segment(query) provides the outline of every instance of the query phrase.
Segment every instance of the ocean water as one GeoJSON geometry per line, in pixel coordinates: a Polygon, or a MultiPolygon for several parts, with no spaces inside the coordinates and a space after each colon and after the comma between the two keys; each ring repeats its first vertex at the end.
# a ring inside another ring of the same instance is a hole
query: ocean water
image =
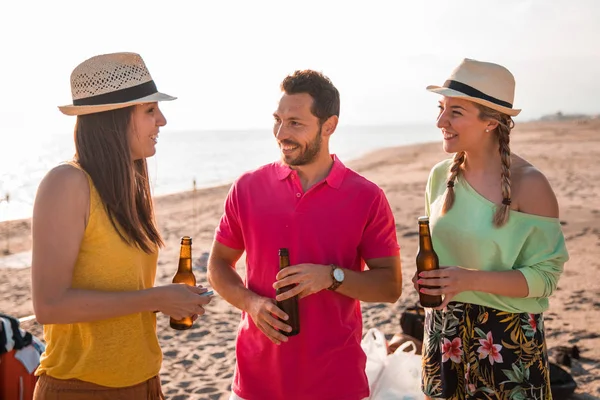
{"type": "MultiPolygon", "coordinates": [[[[270,130],[174,131],[164,130],[159,136],[156,155],[147,161],[154,195],[162,195],[192,189],[194,179],[197,188],[210,187],[230,182],[242,173],[278,159],[279,155],[276,142],[270,130]]],[[[42,137],[32,138],[26,135],[16,135],[9,139],[3,138],[0,147],[0,221],[31,217],[37,187],[47,171],[62,161],[70,159],[75,151],[71,132],[59,134],[49,134],[42,137]],[[8,193],[10,202],[4,201],[8,193]]],[[[439,132],[434,124],[426,125],[370,126],[339,126],[330,142],[330,150],[346,162],[380,148],[440,140],[439,132]]]]}

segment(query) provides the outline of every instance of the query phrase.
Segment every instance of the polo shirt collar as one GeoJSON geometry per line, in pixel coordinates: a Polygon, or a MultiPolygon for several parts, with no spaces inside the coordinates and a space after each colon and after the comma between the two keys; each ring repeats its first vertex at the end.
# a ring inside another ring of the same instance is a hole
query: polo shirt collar
{"type": "MultiPolygon", "coordinates": [[[[333,164],[331,169],[328,175],[325,180],[329,186],[336,189],[340,187],[343,181],[345,175],[346,169],[345,165],[343,164],[335,154],[332,154],[333,164]]],[[[286,180],[293,171],[290,167],[284,164],[281,160],[275,163],[277,178],[280,180],[286,180]]]]}

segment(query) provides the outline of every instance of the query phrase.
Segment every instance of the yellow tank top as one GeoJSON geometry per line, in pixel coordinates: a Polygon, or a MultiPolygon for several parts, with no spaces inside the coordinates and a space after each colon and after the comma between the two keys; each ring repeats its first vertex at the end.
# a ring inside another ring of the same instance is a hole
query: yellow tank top
{"type": "MultiPolygon", "coordinates": [[[[144,312],[93,322],[66,324],[52,324],[44,326],[44,338],[46,342],[46,350],[42,356],[36,375],[46,374],[57,379],[77,379],[109,387],[125,387],[140,383],[158,374],[162,363],[162,354],[156,334],[156,315],[151,312],[144,312]]],[[[90,190],[90,208],[88,221],[73,274],[72,288],[105,291],[127,291],[140,290],[153,287],[155,278],[158,253],[148,254],[136,247],[127,245],[119,236],[113,227],[92,181],[88,174],[90,190]]]]}

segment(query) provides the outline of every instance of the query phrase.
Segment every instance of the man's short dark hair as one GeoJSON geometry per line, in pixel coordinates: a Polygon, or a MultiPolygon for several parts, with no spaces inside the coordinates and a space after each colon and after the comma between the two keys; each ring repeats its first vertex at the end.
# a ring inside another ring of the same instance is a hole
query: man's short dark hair
{"type": "Polygon", "coordinates": [[[281,84],[281,88],[287,95],[306,93],[310,95],[313,99],[313,104],[311,108],[312,114],[317,117],[322,125],[329,117],[334,115],[339,117],[340,107],[340,98],[339,93],[329,78],[319,72],[311,70],[298,70],[285,78],[281,84]]]}

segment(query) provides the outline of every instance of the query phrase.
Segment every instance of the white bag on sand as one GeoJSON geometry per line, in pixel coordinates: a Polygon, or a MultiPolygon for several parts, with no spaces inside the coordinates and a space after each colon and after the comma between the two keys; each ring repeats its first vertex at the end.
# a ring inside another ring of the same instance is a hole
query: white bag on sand
{"type": "Polygon", "coordinates": [[[421,381],[422,357],[416,354],[416,346],[412,341],[408,341],[399,346],[395,352],[387,356],[385,366],[371,392],[370,400],[422,400],[425,396],[421,390],[421,381]],[[414,347],[411,352],[403,351],[410,346],[414,347]]]}
{"type": "Polygon", "coordinates": [[[367,357],[366,366],[365,371],[368,379],[369,387],[372,392],[377,381],[385,365],[387,354],[387,342],[383,333],[376,328],[370,328],[367,332],[361,342],[361,346],[367,357]]]}

